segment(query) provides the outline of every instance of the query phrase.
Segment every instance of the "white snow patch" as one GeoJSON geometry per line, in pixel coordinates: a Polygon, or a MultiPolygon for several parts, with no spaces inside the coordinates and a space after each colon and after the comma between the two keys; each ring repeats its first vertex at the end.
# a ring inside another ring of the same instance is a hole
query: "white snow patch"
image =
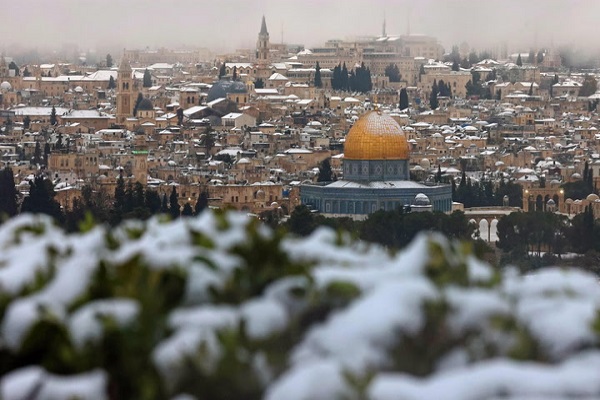
{"type": "Polygon", "coordinates": [[[101,338],[103,330],[102,322],[102,318],[109,317],[115,320],[118,326],[125,326],[133,321],[134,318],[138,315],[140,307],[137,301],[128,299],[118,299],[97,300],[86,304],[74,312],[70,318],[68,324],[70,335],[76,347],[81,348],[88,342],[94,342],[101,338]]]}
{"type": "Polygon", "coordinates": [[[305,364],[301,367],[297,367],[287,372],[270,387],[265,397],[266,400],[320,400],[349,398],[351,391],[349,390],[342,374],[342,369],[340,365],[334,361],[330,360],[323,360],[305,364]]]}
{"type": "Polygon", "coordinates": [[[270,299],[250,300],[243,304],[240,309],[242,316],[246,323],[246,329],[249,337],[255,339],[263,339],[282,330],[287,326],[288,318],[286,311],[282,305],[275,301],[270,299]]]}

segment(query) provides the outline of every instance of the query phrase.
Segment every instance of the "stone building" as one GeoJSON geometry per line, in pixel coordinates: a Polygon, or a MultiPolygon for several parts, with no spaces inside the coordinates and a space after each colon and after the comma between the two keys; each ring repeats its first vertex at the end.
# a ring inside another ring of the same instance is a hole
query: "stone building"
{"type": "Polygon", "coordinates": [[[132,74],[132,70],[130,65],[128,59],[124,57],[119,67],[117,77],[117,104],[116,123],[119,125],[124,125],[128,118],[132,116],[135,102],[135,98],[137,95],[137,84],[132,74]]]}
{"type": "Polygon", "coordinates": [[[324,184],[303,184],[300,188],[301,202],[326,216],[335,217],[350,217],[356,219],[364,219],[369,214],[378,210],[390,211],[413,204],[417,195],[422,194],[427,196],[434,211],[450,212],[452,205],[452,194],[450,185],[427,185],[409,180],[409,162],[410,154],[408,142],[402,130],[392,117],[377,111],[370,111],[362,116],[349,131],[345,142],[343,168],[344,179],[324,184]]]}

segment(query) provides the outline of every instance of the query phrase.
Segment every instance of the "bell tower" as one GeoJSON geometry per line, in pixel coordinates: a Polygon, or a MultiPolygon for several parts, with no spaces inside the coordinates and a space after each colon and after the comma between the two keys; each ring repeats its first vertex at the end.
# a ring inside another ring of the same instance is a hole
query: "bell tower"
{"type": "Polygon", "coordinates": [[[269,63],[269,34],[267,30],[266,21],[263,14],[262,20],[261,29],[258,36],[257,47],[257,61],[259,65],[265,65],[269,63]]]}
{"type": "Polygon", "coordinates": [[[132,70],[128,59],[124,56],[119,67],[117,75],[117,104],[116,123],[119,125],[123,125],[127,119],[133,115],[133,108],[134,80],[132,76],[132,70]]]}

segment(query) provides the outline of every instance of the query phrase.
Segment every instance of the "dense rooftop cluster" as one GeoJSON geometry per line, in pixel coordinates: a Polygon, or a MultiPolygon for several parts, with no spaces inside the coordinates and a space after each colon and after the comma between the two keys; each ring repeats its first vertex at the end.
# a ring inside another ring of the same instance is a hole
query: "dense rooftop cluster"
{"type": "MultiPolygon", "coordinates": [[[[203,51],[126,50],[115,66],[111,55],[93,65],[60,62],[17,65],[10,57],[1,57],[0,68],[2,99],[0,142],[3,166],[12,166],[21,199],[29,193],[29,181],[41,173],[53,181],[60,205],[67,211],[81,195],[84,185],[113,197],[119,177],[142,184],[164,197],[176,187],[180,206],[194,205],[205,192],[212,207],[230,207],[257,214],[279,210],[286,216],[301,202],[299,186],[317,180],[323,161],[328,160],[332,172],[325,179],[343,179],[344,146],[347,133],[362,114],[375,108],[389,115],[401,125],[409,146],[411,179],[460,184],[462,170],[471,182],[490,182],[497,187],[502,180],[520,184],[523,190],[547,188],[546,192],[523,192],[508,199],[511,206],[545,209],[550,198],[558,212],[573,215],[584,211],[587,193],[562,189],[564,185],[582,180],[586,164],[591,171],[592,185],[600,174],[596,109],[598,100],[595,72],[560,65],[570,59],[553,48],[532,49],[529,53],[480,52],[461,45],[445,53],[435,38],[423,35],[383,35],[347,41],[331,41],[309,50],[270,42],[265,19],[261,24],[256,51],[211,56],[203,51]]],[[[463,198],[453,199],[468,207],[482,204],[463,198]]]]}

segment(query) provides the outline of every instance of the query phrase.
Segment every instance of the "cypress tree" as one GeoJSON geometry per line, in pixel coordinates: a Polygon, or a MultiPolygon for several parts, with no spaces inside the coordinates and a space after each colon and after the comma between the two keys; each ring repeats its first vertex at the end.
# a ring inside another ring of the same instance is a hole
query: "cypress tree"
{"type": "Polygon", "coordinates": [[[471,66],[467,57],[464,57],[461,62],[460,67],[464,69],[469,69],[471,66]]]}
{"type": "Polygon", "coordinates": [[[169,198],[169,213],[174,220],[180,216],[180,207],[178,201],[178,196],[177,191],[175,186],[173,186],[172,189],[171,194],[169,198]]]}
{"type": "Polygon", "coordinates": [[[400,110],[404,110],[408,108],[409,106],[409,101],[407,91],[405,88],[402,88],[400,92],[400,99],[399,106],[400,110]]]}
{"type": "Polygon", "coordinates": [[[149,212],[152,215],[159,213],[161,210],[161,198],[155,190],[149,190],[149,189],[145,191],[145,207],[149,212]]]}
{"type": "Polygon", "coordinates": [[[219,70],[219,76],[218,74],[219,79],[226,75],[226,67],[225,63],[222,63],[219,70]]]}
{"type": "Polygon", "coordinates": [[[18,212],[18,206],[17,201],[18,197],[18,193],[15,186],[13,170],[9,167],[5,167],[0,173],[0,222],[5,218],[9,218],[15,216],[18,212]]]}
{"type": "Polygon", "coordinates": [[[44,150],[43,157],[44,165],[48,166],[48,160],[50,152],[50,145],[47,141],[44,146],[44,150]]]}
{"type": "Polygon", "coordinates": [[[388,77],[390,82],[400,82],[401,78],[401,77],[398,66],[395,64],[391,63],[385,68],[384,72],[385,76],[387,76],[388,77]]]}
{"type": "Polygon", "coordinates": [[[40,164],[41,164],[42,159],[41,146],[39,141],[36,141],[35,150],[34,148],[33,164],[37,165],[40,164]]]}
{"type": "Polygon", "coordinates": [[[333,70],[332,80],[331,85],[333,90],[340,90],[341,88],[341,64],[338,63],[338,64],[333,70]]]}
{"type": "Polygon", "coordinates": [[[341,87],[340,89],[345,91],[349,90],[350,84],[349,79],[350,81],[349,73],[345,63],[344,61],[341,72],[341,87]]]}
{"type": "Polygon", "coordinates": [[[15,76],[20,76],[20,72],[19,68],[15,62],[13,61],[11,61],[8,67],[9,69],[14,71],[15,76]]]}
{"type": "Polygon", "coordinates": [[[521,57],[521,54],[519,53],[516,61],[516,65],[520,67],[523,65],[521,57]]]}
{"type": "Polygon", "coordinates": [[[436,81],[434,80],[432,88],[430,95],[429,104],[430,102],[430,108],[433,110],[437,109],[439,105],[438,100],[438,87],[436,81]]]}
{"type": "Polygon", "coordinates": [[[114,202],[114,213],[115,217],[113,220],[114,223],[119,223],[122,219],[124,212],[125,214],[126,202],[126,191],[125,184],[122,171],[121,171],[117,180],[115,189],[114,202]]]}
{"type": "Polygon", "coordinates": [[[201,213],[207,208],[208,208],[209,200],[208,192],[206,190],[202,190],[199,195],[199,196],[195,205],[195,214],[197,215],[201,213]]]}
{"type": "Polygon", "coordinates": [[[436,182],[440,183],[442,180],[442,176],[441,165],[438,164],[438,170],[436,176],[436,182]]]}
{"type": "Polygon", "coordinates": [[[62,218],[61,206],[54,200],[55,193],[51,182],[40,175],[38,175],[30,183],[29,195],[24,199],[22,207],[22,212],[37,213],[47,214],[59,222],[62,218]]]}
{"type": "Polygon", "coordinates": [[[145,193],[144,186],[138,181],[136,181],[133,186],[133,207],[136,208],[145,208],[145,193]]]}
{"type": "Polygon", "coordinates": [[[369,68],[366,68],[365,77],[365,92],[370,92],[372,89],[372,79],[371,75],[370,70],[369,68]]]}
{"type": "Polygon", "coordinates": [[[53,127],[54,126],[57,124],[57,119],[55,106],[53,106],[51,110],[50,119],[50,123],[53,127]]]}
{"type": "Polygon", "coordinates": [[[134,107],[133,112],[133,116],[136,116],[137,114],[137,110],[139,106],[143,99],[144,98],[142,93],[138,93],[138,94],[134,107]]]}
{"type": "Polygon", "coordinates": [[[55,145],[55,149],[60,150],[63,148],[63,137],[62,133],[59,133],[57,139],[57,141],[55,145]]]}
{"type": "Polygon", "coordinates": [[[347,89],[351,91],[356,91],[356,82],[354,70],[351,70],[348,76],[348,84],[347,89]]]}
{"type": "Polygon", "coordinates": [[[143,86],[144,88],[148,88],[152,86],[152,78],[150,73],[148,69],[145,69],[143,77],[143,86]]]}
{"type": "Polygon", "coordinates": [[[327,158],[321,162],[319,170],[319,174],[317,178],[317,182],[328,182],[332,181],[332,177],[333,175],[330,162],[330,158],[327,158]]]}
{"type": "Polygon", "coordinates": [[[165,214],[169,212],[168,199],[166,194],[167,193],[163,194],[160,211],[165,214]]]}
{"type": "Polygon", "coordinates": [[[315,69],[314,84],[315,87],[322,87],[322,83],[321,74],[320,70],[321,70],[320,66],[318,61],[317,61],[315,69]]]}
{"type": "Polygon", "coordinates": [[[194,212],[189,202],[186,202],[181,213],[182,216],[187,216],[185,217],[193,216],[194,214],[194,212]]]}

